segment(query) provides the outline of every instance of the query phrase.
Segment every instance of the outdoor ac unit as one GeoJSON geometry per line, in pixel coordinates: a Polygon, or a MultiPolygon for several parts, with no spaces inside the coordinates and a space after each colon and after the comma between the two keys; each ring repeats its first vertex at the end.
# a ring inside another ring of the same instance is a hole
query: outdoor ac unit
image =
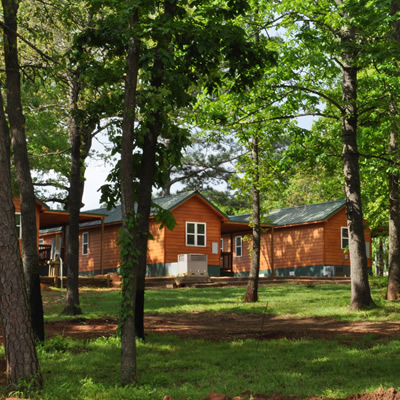
{"type": "Polygon", "coordinates": [[[335,266],[324,266],[323,269],[323,276],[326,277],[332,277],[336,276],[335,266]]]}
{"type": "Polygon", "coordinates": [[[206,254],[179,254],[178,257],[178,275],[195,274],[208,274],[208,259],[206,254]]]}

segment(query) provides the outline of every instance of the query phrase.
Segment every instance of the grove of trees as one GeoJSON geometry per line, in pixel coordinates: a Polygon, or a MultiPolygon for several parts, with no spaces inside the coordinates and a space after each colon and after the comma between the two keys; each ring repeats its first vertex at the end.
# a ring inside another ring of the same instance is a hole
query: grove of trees
{"type": "MultiPolygon", "coordinates": [[[[143,322],[148,225],[154,189],[168,194],[177,181],[187,187],[209,190],[216,182],[228,182],[228,188],[240,192],[241,196],[230,193],[214,198],[228,214],[237,209],[253,211],[253,262],[245,301],[257,301],[260,221],[275,207],[346,198],[351,266],[351,310],[375,306],[370,294],[364,233],[365,217],[373,228],[389,226],[389,281],[386,299],[397,299],[400,292],[400,222],[398,121],[400,37],[400,0],[284,0],[267,2],[258,0],[214,1],[161,0],[144,2],[135,0],[77,0],[49,1],[2,0],[3,47],[0,62],[0,198],[0,313],[5,340],[8,379],[14,387],[21,380],[42,384],[33,340],[44,341],[43,318],[36,239],[35,198],[50,199],[44,188],[55,187],[58,191],[51,199],[60,202],[70,214],[67,255],[69,262],[65,314],[81,314],[78,286],[78,234],[85,170],[95,135],[104,130],[114,145],[112,155],[120,158],[102,189],[102,200],[111,206],[121,201],[123,222],[120,244],[123,283],[120,325],[121,343],[121,383],[136,383],[136,337],[145,339],[143,322]],[[22,264],[13,223],[12,196],[19,193],[22,206],[22,264]],[[21,323],[12,339],[13,312],[18,312],[21,323]],[[297,122],[303,117],[313,117],[312,127],[306,129],[297,122]],[[18,368],[21,354],[30,359],[25,368],[18,368]]],[[[172,229],[174,222],[169,214],[159,210],[158,219],[172,229]]]]}

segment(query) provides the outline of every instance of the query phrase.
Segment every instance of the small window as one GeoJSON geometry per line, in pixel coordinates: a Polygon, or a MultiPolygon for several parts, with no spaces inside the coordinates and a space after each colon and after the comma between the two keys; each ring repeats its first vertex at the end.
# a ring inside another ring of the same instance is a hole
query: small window
{"type": "Polygon", "coordinates": [[[21,218],[21,214],[19,213],[15,213],[16,229],[18,239],[21,239],[22,237],[22,229],[21,218]]]}
{"type": "Polygon", "coordinates": [[[224,250],[224,240],[222,237],[220,240],[220,251],[223,252],[224,250]]]}
{"type": "Polygon", "coordinates": [[[205,247],[206,245],[206,224],[204,223],[188,222],[186,224],[186,245],[189,246],[194,246],[205,247]]]}
{"type": "Polygon", "coordinates": [[[89,234],[88,232],[84,232],[82,235],[82,255],[88,255],[89,243],[89,234]]]}
{"type": "Polygon", "coordinates": [[[236,238],[235,236],[235,251],[236,257],[242,257],[242,238],[241,236],[237,236],[236,238]]]}
{"type": "Polygon", "coordinates": [[[348,229],[347,227],[342,227],[341,230],[341,247],[342,249],[346,249],[347,248],[349,244],[349,240],[348,229]]]}

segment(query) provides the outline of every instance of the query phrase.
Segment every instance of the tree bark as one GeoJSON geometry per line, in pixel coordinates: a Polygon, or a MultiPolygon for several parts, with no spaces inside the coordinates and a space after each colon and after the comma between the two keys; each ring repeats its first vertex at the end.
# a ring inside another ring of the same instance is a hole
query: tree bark
{"type": "MultiPolygon", "coordinates": [[[[400,286],[400,218],[399,214],[400,210],[399,185],[399,175],[397,171],[392,171],[389,175],[389,240],[388,263],[389,274],[388,275],[388,283],[386,297],[387,300],[394,300],[399,298],[400,286]]],[[[389,151],[394,157],[394,161],[399,161],[398,136],[398,129],[396,121],[398,111],[395,99],[392,98],[391,109],[393,124],[389,140],[389,151]]],[[[394,37],[400,47],[400,22],[396,21],[394,23],[394,37]]],[[[400,1],[393,0],[391,6],[391,12],[394,16],[400,9],[400,1]]]]}
{"type": "Polygon", "coordinates": [[[378,269],[378,275],[383,276],[384,268],[384,250],[383,241],[382,237],[379,237],[379,250],[378,269]]]}
{"type": "Polygon", "coordinates": [[[79,232],[80,210],[82,206],[82,199],[84,188],[84,183],[85,161],[90,151],[92,140],[92,133],[95,127],[95,123],[87,121],[80,121],[76,119],[78,108],[78,101],[80,93],[79,74],[70,72],[68,79],[70,91],[69,98],[69,110],[68,131],[71,148],[71,161],[69,193],[67,207],[69,214],[69,223],[66,238],[67,236],[66,256],[68,264],[67,275],[67,289],[66,304],[62,314],[69,315],[78,315],[82,313],[79,296],[79,232]]]}
{"type": "Polygon", "coordinates": [[[5,24],[4,33],[4,56],[6,67],[7,99],[7,110],[12,136],[16,173],[20,195],[21,203],[22,239],[22,250],[24,274],[34,333],[35,338],[40,341],[44,341],[44,328],[43,307],[40,286],[40,280],[36,212],[36,203],[31,175],[26,143],[25,124],[21,101],[20,74],[19,69],[17,39],[17,24],[18,2],[13,0],[2,0],[5,24]]]}
{"type": "MultiPolygon", "coordinates": [[[[144,327],[144,306],[145,280],[147,261],[147,244],[149,236],[149,221],[151,209],[152,188],[154,183],[156,168],[156,158],[157,142],[163,128],[163,121],[166,117],[162,110],[162,105],[156,103],[160,100],[155,100],[156,102],[153,106],[155,111],[151,112],[146,116],[147,120],[146,125],[146,133],[144,137],[143,152],[141,159],[139,177],[139,193],[137,201],[138,205],[137,212],[137,229],[136,242],[138,253],[137,288],[135,306],[135,329],[136,337],[145,340],[144,327]]],[[[165,34],[158,42],[155,52],[155,58],[151,74],[151,86],[156,93],[163,85],[163,72],[165,67],[163,61],[162,52],[168,52],[171,36],[170,34],[165,34]]],[[[169,2],[165,2],[165,14],[172,18],[175,14],[177,6],[177,0],[169,2]]]]}
{"type": "Polygon", "coordinates": [[[357,57],[354,48],[356,42],[355,31],[351,26],[346,26],[342,28],[341,40],[344,50],[342,54],[342,102],[343,106],[342,121],[342,141],[343,145],[342,156],[344,167],[347,221],[349,233],[349,246],[351,270],[351,298],[350,309],[356,310],[360,310],[374,305],[370,292],[368,277],[368,270],[365,241],[364,232],[364,222],[362,209],[359,166],[359,156],[357,144],[357,126],[358,122],[357,113],[357,68],[356,63],[357,57]]]}
{"type": "MultiPolygon", "coordinates": [[[[140,43],[138,39],[132,36],[129,41],[128,48],[127,65],[125,84],[124,110],[121,149],[121,164],[120,168],[121,180],[121,201],[123,222],[122,227],[121,255],[122,277],[121,319],[120,323],[121,335],[121,366],[120,375],[121,383],[125,385],[135,383],[137,378],[136,353],[135,312],[138,262],[131,246],[135,239],[135,225],[132,220],[135,216],[135,203],[133,163],[135,116],[137,97],[136,93],[139,67],[140,43]]],[[[139,18],[138,9],[134,10],[130,22],[129,27],[133,32],[139,18]]],[[[131,1],[127,0],[127,6],[131,5],[131,1]]]]}
{"type": "Polygon", "coordinates": [[[252,258],[249,280],[247,286],[244,302],[258,302],[258,287],[260,267],[260,247],[261,239],[260,216],[260,204],[259,181],[259,146],[257,137],[253,136],[252,141],[252,159],[255,171],[254,181],[252,191],[252,225],[253,223],[252,232],[253,239],[252,258]]]}
{"type": "Polygon", "coordinates": [[[10,140],[8,128],[3,110],[2,96],[0,91],[0,317],[5,345],[5,355],[7,363],[7,379],[10,391],[17,389],[17,385],[24,381],[29,385],[33,383],[32,389],[37,389],[41,387],[41,377],[34,339],[21,262],[19,245],[15,230],[15,213],[11,185],[10,162],[10,140]]]}
{"type": "MultiPolygon", "coordinates": [[[[399,298],[400,286],[400,218],[399,214],[400,210],[399,183],[399,175],[397,171],[392,171],[389,175],[389,241],[388,264],[389,271],[388,278],[388,283],[386,297],[387,300],[394,300],[399,298]]],[[[399,160],[397,125],[395,121],[396,115],[393,115],[393,126],[390,133],[389,148],[389,152],[395,157],[395,161],[399,160]]],[[[397,112],[397,108],[392,100],[392,113],[397,112]]]]}

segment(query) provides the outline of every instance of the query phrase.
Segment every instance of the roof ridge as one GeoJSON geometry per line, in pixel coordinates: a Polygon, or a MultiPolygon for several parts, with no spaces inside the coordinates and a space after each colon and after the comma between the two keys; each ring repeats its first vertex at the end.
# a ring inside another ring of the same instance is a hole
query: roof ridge
{"type": "Polygon", "coordinates": [[[286,207],[273,209],[268,212],[274,211],[278,211],[287,210],[298,208],[302,208],[320,205],[322,205],[334,203],[345,202],[345,199],[341,199],[339,200],[334,200],[317,203],[307,204],[295,206],[286,207]]]}

